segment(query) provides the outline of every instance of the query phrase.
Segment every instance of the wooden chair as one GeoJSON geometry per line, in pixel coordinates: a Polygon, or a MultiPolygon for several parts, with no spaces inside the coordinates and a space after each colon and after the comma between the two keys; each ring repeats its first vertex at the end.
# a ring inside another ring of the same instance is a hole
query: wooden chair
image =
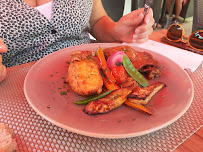
{"type": "Polygon", "coordinates": [[[203,0],[194,0],[194,10],[193,21],[193,25],[192,30],[193,32],[197,30],[203,30],[203,0]]]}
{"type": "MultiPolygon", "coordinates": [[[[153,10],[153,16],[155,20],[155,25],[159,23],[159,21],[162,9],[162,1],[164,0],[154,0],[153,3],[153,5],[151,6],[153,10]]],[[[146,0],[131,0],[132,5],[131,9],[132,11],[142,7],[144,7],[145,1],[146,0]]]]}

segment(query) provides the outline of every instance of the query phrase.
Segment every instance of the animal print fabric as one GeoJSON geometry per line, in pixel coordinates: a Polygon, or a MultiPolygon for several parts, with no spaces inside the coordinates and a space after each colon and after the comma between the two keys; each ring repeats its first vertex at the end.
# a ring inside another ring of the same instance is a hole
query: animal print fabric
{"type": "Polygon", "coordinates": [[[0,0],[0,36],[8,47],[8,51],[2,54],[3,60],[3,64],[7,67],[9,67],[38,60],[55,51],[71,46],[83,44],[86,44],[90,42],[88,31],[90,27],[89,24],[89,19],[91,14],[93,2],[92,0],[54,0],[53,5],[52,20],[50,21],[42,14],[37,10],[31,7],[26,4],[21,0],[0,0]]]}

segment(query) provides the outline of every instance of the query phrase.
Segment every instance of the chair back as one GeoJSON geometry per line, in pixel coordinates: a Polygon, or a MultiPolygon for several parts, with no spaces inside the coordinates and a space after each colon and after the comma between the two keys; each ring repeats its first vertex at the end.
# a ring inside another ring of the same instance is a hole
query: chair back
{"type": "Polygon", "coordinates": [[[194,0],[194,10],[193,21],[193,25],[192,30],[193,32],[197,30],[203,30],[203,0],[194,0]]]}
{"type": "Polygon", "coordinates": [[[116,22],[123,16],[125,1],[126,0],[102,0],[102,3],[106,12],[110,18],[116,22]]]}

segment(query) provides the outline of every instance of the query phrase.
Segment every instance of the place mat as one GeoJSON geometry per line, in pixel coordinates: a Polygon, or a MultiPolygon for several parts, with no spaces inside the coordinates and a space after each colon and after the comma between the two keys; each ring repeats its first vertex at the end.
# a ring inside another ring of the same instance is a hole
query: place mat
{"type": "Polygon", "coordinates": [[[153,133],[137,137],[122,139],[102,139],[85,136],[70,132],[58,127],[47,121],[36,113],[29,105],[23,93],[23,85],[25,77],[31,66],[31,65],[19,67],[21,68],[12,67],[14,68],[8,68],[8,78],[0,84],[0,122],[8,125],[14,131],[19,151],[34,152],[48,151],[55,152],[65,151],[78,152],[118,152],[135,151],[144,152],[149,151],[164,152],[172,151],[175,149],[201,127],[203,126],[202,117],[203,119],[203,106],[202,102],[203,96],[203,71],[200,66],[194,73],[188,72],[194,84],[194,99],[188,111],[179,119],[171,125],[153,133]]]}

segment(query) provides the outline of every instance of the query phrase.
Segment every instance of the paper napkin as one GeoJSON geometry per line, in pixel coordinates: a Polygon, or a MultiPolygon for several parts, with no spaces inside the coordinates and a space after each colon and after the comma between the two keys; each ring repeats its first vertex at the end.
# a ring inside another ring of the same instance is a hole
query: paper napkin
{"type": "MultiPolygon", "coordinates": [[[[179,65],[181,68],[189,70],[193,72],[203,63],[203,55],[201,55],[185,50],[172,46],[158,42],[150,40],[149,40],[146,42],[141,44],[133,43],[127,44],[127,45],[140,47],[148,50],[156,52],[160,54],[169,58],[179,65]]],[[[127,43],[122,43],[125,44],[127,43]]]]}

